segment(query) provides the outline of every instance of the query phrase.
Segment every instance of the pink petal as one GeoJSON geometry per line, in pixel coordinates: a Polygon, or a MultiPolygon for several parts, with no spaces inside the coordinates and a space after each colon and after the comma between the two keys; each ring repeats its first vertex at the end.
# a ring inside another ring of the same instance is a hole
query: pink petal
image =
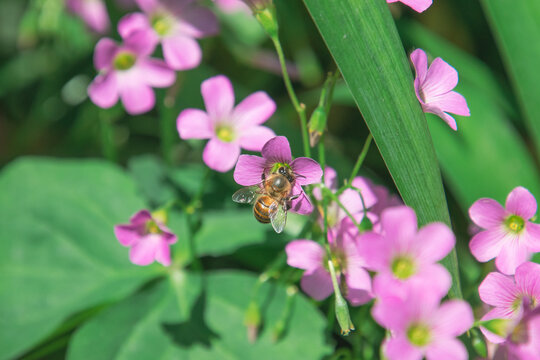
{"type": "Polygon", "coordinates": [[[464,345],[459,341],[455,339],[451,338],[440,338],[442,339],[437,339],[427,346],[426,353],[426,360],[468,360],[468,354],[466,349],[464,345]]]}
{"type": "Polygon", "coordinates": [[[480,299],[486,304],[501,308],[511,309],[512,303],[518,296],[518,289],[511,276],[506,276],[500,273],[492,272],[487,275],[478,288],[480,299]]]}
{"type": "Polygon", "coordinates": [[[455,244],[455,236],[448,226],[442,223],[431,223],[420,229],[416,238],[416,244],[415,244],[417,259],[431,263],[439,261],[442,259],[451,251],[455,244]]]}
{"type": "Polygon", "coordinates": [[[98,33],[105,33],[108,29],[110,25],[109,19],[106,7],[103,1],[70,0],[66,2],[67,7],[73,12],[79,15],[85,22],[89,28],[98,33]]]}
{"type": "Polygon", "coordinates": [[[119,96],[116,77],[114,73],[110,72],[109,73],[97,76],[88,87],[88,94],[93,103],[102,108],[109,108],[116,104],[118,100],[119,96]]]}
{"type": "Polygon", "coordinates": [[[161,242],[159,235],[148,235],[135,244],[130,250],[130,261],[134,264],[143,266],[151,264],[154,260],[159,246],[161,242]]]}
{"type": "Polygon", "coordinates": [[[119,90],[121,100],[127,112],[132,115],[135,115],[147,112],[153,108],[155,104],[155,96],[152,88],[145,84],[137,81],[137,78],[132,78],[125,82],[119,90]]]}
{"type": "Polygon", "coordinates": [[[514,274],[517,267],[530,259],[531,255],[526,244],[522,244],[519,238],[513,238],[506,241],[496,259],[495,263],[498,270],[504,274],[510,275],[514,274]]]}
{"type": "Polygon", "coordinates": [[[446,295],[452,284],[452,279],[450,274],[442,265],[435,263],[436,264],[423,265],[417,273],[406,281],[406,286],[410,288],[420,289],[424,289],[422,292],[422,301],[426,304],[438,304],[444,295],[446,295]],[[425,284],[431,284],[427,289],[425,284]]]}
{"type": "Polygon", "coordinates": [[[161,1],[157,0],[135,0],[135,1],[140,8],[146,13],[150,13],[157,9],[161,1]]]}
{"type": "Polygon", "coordinates": [[[147,222],[152,219],[151,213],[147,210],[143,209],[134,214],[130,219],[130,223],[133,225],[145,224],[147,222]]]}
{"type": "Polygon", "coordinates": [[[511,191],[506,200],[506,210],[512,213],[520,216],[527,220],[533,217],[537,210],[537,203],[534,197],[528,190],[523,187],[517,187],[511,191]]]}
{"type": "Polygon", "coordinates": [[[443,110],[436,106],[432,106],[431,104],[422,104],[423,111],[428,113],[432,113],[438,116],[444,121],[445,121],[450,128],[455,131],[457,130],[457,125],[455,120],[452,116],[447,113],[442,111],[443,110]]]}
{"type": "Polygon", "coordinates": [[[488,198],[483,198],[474,202],[472,206],[469,209],[469,215],[472,221],[477,225],[485,229],[487,229],[498,226],[503,223],[505,215],[505,211],[503,207],[499,203],[492,199],[488,198]]]}
{"type": "Polygon", "coordinates": [[[141,57],[150,56],[154,51],[156,47],[160,40],[152,29],[141,29],[136,31],[133,31],[123,38],[125,47],[141,57]]]}
{"type": "Polygon", "coordinates": [[[372,183],[367,179],[363,177],[354,177],[352,184],[355,188],[359,189],[363,198],[366,209],[370,208],[377,203],[377,197],[374,192],[372,188],[372,183]]]}
{"type": "Polygon", "coordinates": [[[358,240],[358,250],[364,259],[366,259],[367,265],[371,270],[380,271],[388,268],[390,260],[390,248],[391,244],[379,234],[372,232],[368,232],[361,235],[358,240]]]}
{"type": "MultiPolygon", "coordinates": [[[[170,67],[176,70],[186,70],[195,68],[200,64],[202,57],[202,51],[197,41],[190,37],[180,35],[172,37],[167,37],[162,40],[163,53],[165,60],[170,67]]],[[[234,93],[233,96],[232,94],[234,103],[234,93]]]]}
{"type": "Polygon", "coordinates": [[[174,83],[176,79],[176,75],[175,71],[171,70],[162,60],[154,59],[141,59],[137,64],[137,69],[141,72],[144,77],[146,83],[152,87],[156,87],[161,88],[170,86],[174,83]]]}
{"type": "Polygon", "coordinates": [[[247,150],[252,151],[258,151],[260,152],[266,142],[275,136],[274,131],[267,127],[263,126],[255,126],[247,128],[240,130],[238,130],[240,134],[239,142],[241,147],[247,150]]]}
{"type": "Polygon", "coordinates": [[[118,45],[112,39],[108,38],[102,38],[96,45],[94,52],[94,65],[97,70],[103,70],[111,67],[114,57],[118,49],[118,45]]]}
{"type": "Polygon", "coordinates": [[[415,89],[419,89],[420,85],[424,82],[427,74],[428,66],[428,62],[426,53],[421,49],[416,49],[411,53],[410,58],[416,73],[416,78],[414,82],[415,86],[415,89]]]}
{"type": "Polygon", "coordinates": [[[259,91],[250,95],[240,102],[235,108],[232,115],[239,129],[245,128],[249,128],[253,126],[260,125],[268,120],[276,110],[276,103],[270,98],[266,92],[259,91]]]}
{"type": "Polygon", "coordinates": [[[532,262],[526,262],[517,267],[515,274],[515,281],[520,293],[529,295],[537,299],[537,301],[540,300],[540,265],[532,262]]]}
{"type": "Polygon", "coordinates": [[[286,245],[285,249],[287,256],[287,264],[290,266],[309,271],[313,271],[320,267],[324,266],[325,251],[323,247],[314,241],[308,240],[295,240],[286,245]]]}
{"type": "Polygon", "coordinates": [[[431,64],[428,70],[425,80],[422,85],[422,90],[424,94],[424,99],[426,103],[430,103],[432,98],[446,93],[452,90],[458,84],[458,73],[453,67],[440,58],[436,58],[431,64]]]}
{"type": "Polygon", "coordinates": [[[324,172],[325,182],[325,186],[326,186],[335,192],[338,188],[338,181],[337,172],[332,168],[328,166],[326,166],[324,172]]]}
{"type": "Polygon", "coordinates": [[[349,301],[353,306],[357,306],[369,302],[373,297],[372,292],[371,279],[368,272],[363,268],[359,266],[348,264],[346,271],[346,282],[348,290],[346,296],[349,301]]]}
{"type": "MultiPolygon", "coordinates": [[[[346,189],[339,197],[339,199],[342,204],[351,214],[355,214],[361,212],[363,209],[362,202],[359,194],[356,190],[350,189],[346,189]]],[[[342,211],[341,207],[339,211],[342,211]]]]}
{"type": "Polygon", "coordinates": [[[475,235],[471,240],[469,244],[470,251],[477,260],[481,262],[485,262],[490,260],[498,256],[504,244],[505,240],[505,232],[501,227],[483,231],[482,231],[475,235]]]}
{"type": "Polygon", "coordinates": [[[415,238],[417,230],[417,219],[414,210],[406,206],[400,206],[398,207],[389,208],[382,212],[381,219],[382,227],[385,233],[385,238],[393,244],[394,248],[399,249],[407,249],[409,245],[415,238]]]}
{"type": "MultiPolygon", "coordinates": [[[[507,308],[493,308],[481,318],[481,321],[485,321],[495,319],[511,319],[514,313],[507,308]]],[[[495,334],[489,331],[480,325],[480,329],[489,342],[496,344],[502,343],[506,341],[506,338],[495,334]]]]}
{"type": "Polygon", "coordinates": [[[243,186],[250,186],[258,184],[262,182],[262,176],[266,162],[264,158],[258,156],[252,155],[241,155],[239,158],[235,168],[233,177],[236,183],[243,186]]]}
{"type": "Polygon", "coordinates": [[[187,7],[182,10],[181,19],[179,26],[179,32],[183,35],[198,38],[214,35],[219,32],[219,27],[217,18],[211,10],[201,6],[193,5],[187,7]]]}
{"type": "Polygon", "coordinates": [[[170,248],[168,243],[164,241],[160,241],[156,248],[155,259],[158,262],[165,266],[169,266],[171,263],[171,259],[170,248]]]}
{"type": "Polygon", "coordinates": [[[535,223],[527,222],[525,228],[525,232],[521,235],[524,242],[527,246],[530,252],[535,253],[540,251],[540,225],[535,223]]]}
{"type": "Polygon", "coordinates": [[[333,289],[331,276],[324,268],[320,267],[315,270],[311,272],[306,271],[303,276],[300,283],[303,291],[316,300],[323,300],[333,293],[333,289]]]}
{"type": "Polygon", "coordinates": [[[208,139],[214,136],[213,124],[206,113],[199,109],[184,109],[179,115],[177,119],[177,128],[180,138],[185,139],[208,139]]]}
{"type": "Polygon", "coordinates": [[[126,38],[132,33],[136,31],[143,30],[151,30],[152,28],[148,20],[147,16],[141,13],[132,13],[124,16],[119,20],[118,25],[118,32],[122,38],[126,38]]]}
{"type": "Polygon", "coordinates": [[[471,328],[474,322],[472,310],[469,304],[462,300],[450,300],[443,303],[432,317],[431,321],[433,328],[433,332],[442,337],[455,337],[460,335],[471,328]]]}
{"type": "Polygon", "coordinates": [[[292,191],[292,195],[300,194],[300,196],[294,200],[291,201],[291,211],[299,214],[306,215],[311,214],[313,210],[313,206],[309,198],[298,184],[295,185],[292,191]]]}
{"type": "Polygon", "coordinates": [[[232,169],[235,165],[240,154],[240,147],[237,143],[233,142],[230,143],[224,142],[216,138],[212,138],[207,144],[203,152],[203,160],[208,167],[219,172],[226,172],[232,169]]]}
{"type": "Polygon", "coordinates": [[[422,360],[422,353],[420,349],[410,344],[406,338],[405,334],[401,334],[396,337],[391,338],[386,340],[383,346],[384,353],[388,360],[422,360]]]}
{"type": "Polygon", "coordinates": [[[264,146],[261,152],[262,156],[270,162],[275,163],[285,163],[290,164],[292,160],[292,157],[289,143],[286,137],[282,136],[278,136],[268,141],[264,146]]]}
{"type": "Polygon", "coordinates": [[[294,160],[290,164],[293,171],[297,176],[296,179],[296,183],[300,185],[306,185],[316,183],[320,183],[322,176],[322,170],[320,165],[314,160],[310,158],[303,157],[299,157],[294,160]]]}
{"type": "Polygon", "coordinates": [[[137,242],[141,237],[141,235],[137,228],[131,225],[118,225],[114,227],[114,232],[116,237],[120,243],[124,246],[131,246],[137,242]]]}
{"type": "Polygon", "coordinates": [[[205,80],[201,85],[201,90],[207,112],[212,119],[222,119],[229,118],[234,105],[234,93],[232,85],[230,81],[226,76],[220,75],[205,80]]]}
{"type": "Polygon", "coordinates": [[[429,105],[435,107],[440,108],[444,112],[449,112],[457,115],[466,116],[470,116],[470,111],[468,107],[467,103],[464,97],[460,94],[454,91],[452,91],[445,94],[434,97],[430,99],[429,105]]]}

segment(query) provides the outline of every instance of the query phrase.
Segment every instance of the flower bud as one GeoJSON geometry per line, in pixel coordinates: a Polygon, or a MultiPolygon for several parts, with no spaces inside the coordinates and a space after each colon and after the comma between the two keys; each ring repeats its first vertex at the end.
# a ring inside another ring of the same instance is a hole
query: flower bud
{"type": "Polygon", "coordinates": [[[491,332],[502,337],[507,337],[511,329],[512,325],[512,321],[508,319],[491,319],[493,320],[479,321],[479,325],[491,332]]]}
{"type": "Polygon", "coordinates": [[[309,121],[308,126],[310,146],[313,147],[317,144],[326,127],[327,117],[326,112],[322,106],[318,106],[313,112],[309,121]]]}
{"type": "Polygon", "coordinates": [[[479,356],[483,358],[487,358],[487,346],[485,341],[483,337],[479,334],[478,329],[472,329],[471,332],[471,342],[474,349],[479,356]]]}
{"type": "Polygon", "coordinates": [[[354,324],[350,318],[347,302],[343,297],[340,290],[335,271],[334,266],[331,260],[329,260],[328,265],[331,275],[335,296],[335,309],[336,317],[341,328],[341,335],[345,336],[349,335],[351,331],[355,330],[354,324]]]}
{"type": "Polygon", "coordinates": [[[245,313],[244,320],[244,324],[247,328],[247,332],[248,340],[253,344],[256,340],[258,335],[258,331],[261,323],[261,314],[260,309],[258,303],[254,300],[252,300],[249,305],[245,313]]]}
{"type": "Polygon", "coordinates": [[[253,13],[255,17],[270,37],[273,38],[277,37],[278,31],[278,24],[276,14],[275,7],[272,0],[243,0],[249,6],[253,13]]]}

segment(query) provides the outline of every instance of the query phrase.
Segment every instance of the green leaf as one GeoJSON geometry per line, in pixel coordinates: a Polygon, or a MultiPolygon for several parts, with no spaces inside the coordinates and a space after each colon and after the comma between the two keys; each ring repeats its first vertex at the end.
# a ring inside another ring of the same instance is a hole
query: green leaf
{"type": "MultiPolygon", "coordinates": [[[[425,119],[413,88],[413,77],[402,45],[386,2],[382,0],[341,0],[338,7],[334,2],[324,0],[304,0],[311,15],[345,80],[372,134],[382,156],[405,203],[415,209],[420,225],[435,221],[441,221],[450,224],[447,206],[436,155],[425,119]]],[[[454,250],[444,261],[445,266],[449,269],[453,277],[452,296],[460,296],[456,254],[454,250]]]]}
{"type": "Polygon", "coordinates": [[[537,98],[540,91],[540,73],[538,69],[538,59],[540,59],[540,2],[536,0],[481,0],[482,5],[498,44],[504,62],[513,84],[521,108],[533,137],[538,153],[540,153],[540,123],[537,118],[540,111],[540,103],[537,98]]]}
{"type": "Polygon", "coordinates": [[[272,341],[272,328],[280,317],[285,305],[285,290],[282,286],[266,284],[261,288],[259,299],[263,317],[263,330],[255,343],[249,343],[243,320],[257,276],[240,272],[224,271],[213,273],[205,278],[203,292],[197,292],[201,286],[198,278],[182,273],[173,273],[170,283],[162,282],[106,310],[83,326],[75,333],[68,350],[68,359],[75,360],[92,358],[109,359],[172,359],[187,358],[200,360],[209,359],[299,359],[319,359],[332,350],[325,342],[324,336],[325,320],[314,306],[300,294],[295,297],[292,313],[285,337],[276,343],[272,341]]]}
{"type": "Polygon", "coordinates": [[[133,182],[118,168],[102,161],[82,160],[57,160],[28,158],[14,162],[4,169],[0,176],[0,226],[2,237],[0,244],[0,359],[13,358],[48,335],[71,314],[102,303],[121,299],[157,273],[161,267],[136,267],[129,262],[127,249],[121,246],[114,237],[113,226],[118,223],[125,223],[133,213],[145,206],[136,194],[133,182]]]}

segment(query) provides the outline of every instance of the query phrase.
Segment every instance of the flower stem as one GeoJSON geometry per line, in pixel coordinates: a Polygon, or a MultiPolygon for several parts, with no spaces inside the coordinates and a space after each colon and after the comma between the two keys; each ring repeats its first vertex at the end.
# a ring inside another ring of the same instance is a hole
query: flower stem
{"type": "Polygon", "coordinates": [[[298,114],[300,121],[301,129],[304,151],[305,156],[311,157],[311,150],[310,150],[306,116],[305,105],[300,103],[298,100],[290,79],[288,72],[282,47],[278,35],[270,37],[273,42],[278,56],[282,71],[284,82],[288,93],[292,103],[295,109],[298,114]]]}
{"type": "Polygon", "coordinates": [[[365,158],[366,157],[370,147],[373,137],[371,133],[370,133],[367,138],[365,142],[361,152],[358,157],[348,182],[347,184],[349,187],[352,186],[352,183],[354,179],[358,173],[365,158]]]}
{"type": "Polygon", "coordinates": [[[115,147],[114,140],[114,129],[110,118],[104,116],[103,112],[99,111],[101,126],[101,142],[103,154],[108,161],[115,162],[117,159],[117,151],[115,147]]]}

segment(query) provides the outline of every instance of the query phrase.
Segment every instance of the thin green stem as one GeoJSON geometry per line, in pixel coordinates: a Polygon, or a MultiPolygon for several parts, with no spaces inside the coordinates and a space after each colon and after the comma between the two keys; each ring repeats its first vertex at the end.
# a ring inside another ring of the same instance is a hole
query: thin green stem
{"type": "Polygon", "coordinates": [[[367,138],[365,142],[361,152],[358,157],[348,182],[346,185],[351,186],[354,179],[357,175],[368,152],[373,138],[372,134],[370,133],[367,138]]]}
{"type": "Polygon", "coordinates": [[[273,42],[278,56],[282,71],[283,75],[284,83],[292,103],[295,109],[298,114],[300,121],[301,129],[304,151],[305,156],[311,157],[311,152],[309,144],[309,139],[307,125],[307,120],[306,115],[305,106],[299,102],[291,82],[288,72],[285,59],[284,53],[278,36],[272,36],[271,38],[273,42]]]}

